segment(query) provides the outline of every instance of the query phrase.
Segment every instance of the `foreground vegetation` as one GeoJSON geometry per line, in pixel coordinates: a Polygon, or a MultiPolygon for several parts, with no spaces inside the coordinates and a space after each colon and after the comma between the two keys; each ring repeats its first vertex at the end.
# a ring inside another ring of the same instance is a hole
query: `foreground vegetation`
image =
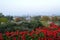
{"type": "Polygon", "coordinates": [[[22,31],[18,30],[9,32],[10,31],[6,31],[5,34],[0,33],[0,37],[2,37],[0,39],[3,40],[60,40],[60,27],[53,23],[51,23],[49,27],[40,27],[33,29],[35,30],[30,31],[26,30],[22,31]]]}

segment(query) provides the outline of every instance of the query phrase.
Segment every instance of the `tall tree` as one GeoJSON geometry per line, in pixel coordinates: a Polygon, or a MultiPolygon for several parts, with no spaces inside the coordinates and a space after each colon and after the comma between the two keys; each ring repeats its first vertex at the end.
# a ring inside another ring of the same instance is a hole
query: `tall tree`
{"type": "Polygon", "coordinates": [[[0,17],[4,17],[5,16],[1,13],[0,12],[0,17]]]}
{"type": "Polygon", "coordinates": [[[6,16],[6,17],[9,21],[13,20],[13,16],[6,16]]]}

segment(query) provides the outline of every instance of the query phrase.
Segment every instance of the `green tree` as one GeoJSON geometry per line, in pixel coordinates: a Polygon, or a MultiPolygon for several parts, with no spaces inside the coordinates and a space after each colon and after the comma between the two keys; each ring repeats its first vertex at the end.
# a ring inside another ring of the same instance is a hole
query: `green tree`
{"type": "Polygon", "coordinates": [[[0,17],[4,17],[5,16],[1,13],[0,12],[0,17]]]}
{"type": "Polygon", "coordinates": [[[0,22],[8,22],[8,19],[7,18],[1,17],[0,20],[0,22]]]}
{"type": "Polygon", "coordinates": [[[13,20],[13,16],[5,16],[9,21],[13,20]]]}
{"type": "Polygon", "coordinates": [[[41,19],[41,21],[49,21],[51,19],[47,16],[43,16],[41,19]]]}

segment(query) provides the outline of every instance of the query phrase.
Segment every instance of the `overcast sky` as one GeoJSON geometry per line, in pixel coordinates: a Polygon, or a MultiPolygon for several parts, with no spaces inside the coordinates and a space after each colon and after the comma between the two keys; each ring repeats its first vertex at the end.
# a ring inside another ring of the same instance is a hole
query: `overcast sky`
{"type": "Polygon", "coordinates": [[[1,12],[5,15],[10,15],[15,16],[19,15],[17,16],[28,15],[60,15],[60,0],[0,0],[0,12],[1,12]]]}

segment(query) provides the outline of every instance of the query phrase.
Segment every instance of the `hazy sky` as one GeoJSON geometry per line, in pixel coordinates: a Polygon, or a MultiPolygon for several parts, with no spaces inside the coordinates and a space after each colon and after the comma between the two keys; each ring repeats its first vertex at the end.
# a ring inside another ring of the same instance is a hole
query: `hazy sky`
{"type": "Polygon", "coordinates": [[[19,15],[17,16],[28,15],[60,15],[60,0],[0,0],[0,12],[1,12],[5,15],[10,15],[15,16],[19,15]]]}

